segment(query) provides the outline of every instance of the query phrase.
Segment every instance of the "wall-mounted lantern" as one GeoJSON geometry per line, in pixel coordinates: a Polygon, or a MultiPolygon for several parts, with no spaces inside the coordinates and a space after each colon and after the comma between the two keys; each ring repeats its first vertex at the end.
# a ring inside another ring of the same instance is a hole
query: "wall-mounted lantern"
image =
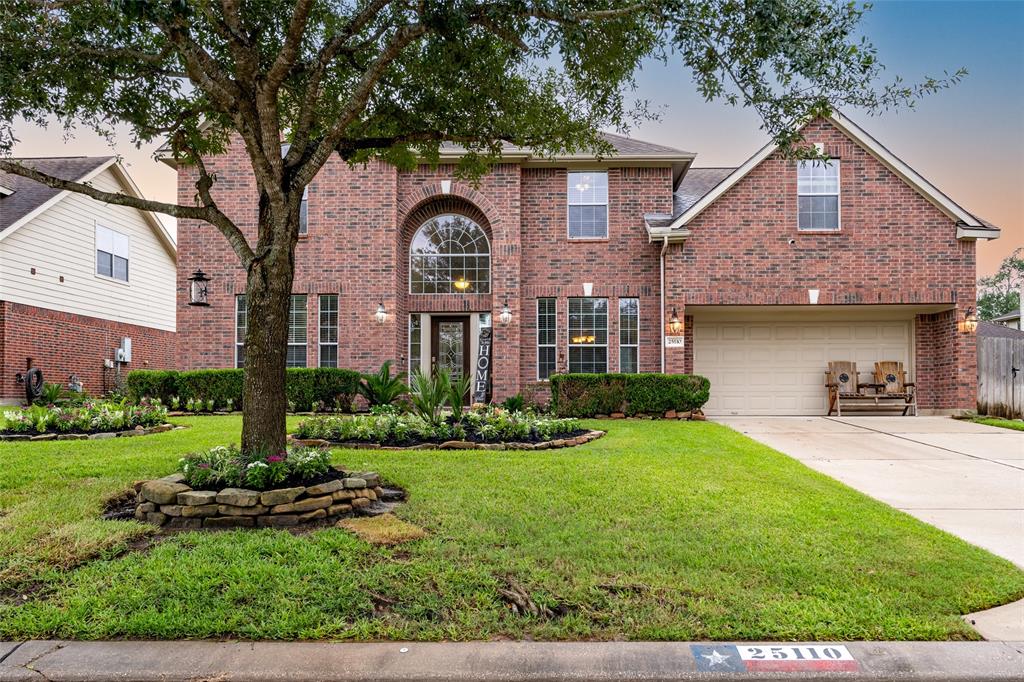
{"type": "Polygon", "coordinates": [[[963,319],[959,325],[961,332],[970,334],[976,332],[978,323],[978,318],[974,307],[970,306],[965,310],[963,319]]]}
{"type": "Polygon", "coordinates": [[[677,309],[673,306],[669,322],[669,330],[674,334],[680,334],[683,329],[682,323],[677,313],[677,309]]]}
{"type": "Polygon", "coordinates": [[[512,314],[506,298],[501,311],[499,315],[499,321],[503,324],[509,324],[512,318],[512,314]]]}
{"type": "Polygon", "coordinates": [[[197,269],[188,280],[190,282],[189,291],[190,298],[188,305],[205,307],[209,306],[208,297],[208,284],[211,280],[201,269],[197,269]]]}
{"type": "Polygon", "coordinates": [[[380,324],[384,324],[387,320],[388,314],[386,310],[385,306],[382,301],[378,306],[376,311],[375,316],[376,321],[380,324]]]}

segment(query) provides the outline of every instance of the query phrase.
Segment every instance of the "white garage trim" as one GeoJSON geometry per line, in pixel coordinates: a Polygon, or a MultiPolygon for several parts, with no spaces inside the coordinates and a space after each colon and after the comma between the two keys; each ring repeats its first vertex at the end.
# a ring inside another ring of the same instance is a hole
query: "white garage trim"
{"type": "Polygon", "coordinates": [[[710,415],[824,415],[827,410],[827,394],[824,385],[824,372],[830,360],[856,361],[864,381],[877,360],[896,360],[904,363],[910,376],[914,377],[914,318],[901,311],[900,317],[893,319],[824,319],[806,316],[801,319],[785,319],[792,316],[754,321],[743,319],[694,319],[694,372],[711,380],[711,398],[704,411],[710,415]]]}

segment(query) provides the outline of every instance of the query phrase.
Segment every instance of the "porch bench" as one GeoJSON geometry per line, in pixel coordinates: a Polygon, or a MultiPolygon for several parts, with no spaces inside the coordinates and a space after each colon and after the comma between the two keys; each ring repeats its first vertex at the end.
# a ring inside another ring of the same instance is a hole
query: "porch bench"
{"type": "Polygon", "coordinates": [[[831,361],[825,373],[826,377],[825,385],[828,390],[829,402],[827,416],[831,416],[834,412],[841,417],[843,408],[865,411],[899,410],[905,417],[911,409],[917,415],[916,397],[914,383],[905,381],[905,373],[902,368],[902,363],[888,361],[876,363],[871,382],[860,382],[856,363],[845,361],[831,361]]]}

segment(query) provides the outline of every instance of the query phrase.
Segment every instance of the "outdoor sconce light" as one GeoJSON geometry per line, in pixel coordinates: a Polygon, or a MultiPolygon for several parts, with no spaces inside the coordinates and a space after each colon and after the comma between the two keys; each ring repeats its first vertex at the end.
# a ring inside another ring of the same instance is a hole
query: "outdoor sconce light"
{"type": "Polygon", "coordinates": [[[669,327],[670,331],[674,334],[679,334],[682,330],[682,323],[679,318],[677,313],[677,309],[673,307],[669,323],[669,327]]]}
{"type": "Polygon", "coordinates": [[[208,284],[210,279],[201,269],[197,269],[188,280],[190,283],[189,293],[190,297],[188,305],[195,306],[205,307],[209,306],[208,299],[208,284]]]}
{"type": "Polygon", "coordinates": [[[960,324],[960,331],[963,333],[976,333],[978,322],[978,318],[976,313],[974,307],[970,306],[965,310],[964,318],[960,324]]]}
{"type": "Polygon", "coordinates": [[[510,323],[512,318],[512,314],[506,298],[501,311],[499,315],[499,320],[502,324],[506,324],[510,323]]]}
{"type": "Polygon", "coordinates": [[[385,306],[382,301],[378,306],[376,311],[375,316],[376,321],[380,324],[384,324],[387,320],[387,312],[385,306]]]}

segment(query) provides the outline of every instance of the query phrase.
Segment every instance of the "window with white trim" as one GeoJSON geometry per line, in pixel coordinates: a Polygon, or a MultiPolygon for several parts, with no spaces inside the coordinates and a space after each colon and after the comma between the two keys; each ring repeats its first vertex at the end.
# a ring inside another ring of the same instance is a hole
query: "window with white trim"
{"type": "Polygon", "coordinates": [[[608,238],[608,172],[569,172],[567,176],[568,232],[569,239],[608,238]]]}
{"type": "Polygon", "coordinates": [[[840,212],[839,207],[840,185],[838,160],[823,161],[819,160],[798,161],[798,229],[816,231],[835,231],[840,229],[840,212]]]}
{"type": "Polygon", "coordinates": [[[95,232],[96,258],[96,271],[98,275],[126,282],[128,278],[130,242],[129,236],[100,225],[96,225],[95,232]]]}
{"type": "Polygon", "coordinates": [[[608,298],[595,298],[575,297],[569,299],[568,339],[569,343],[569,373],[607,373],[607,346],[608,298]]]}
{"type": "Polygon", "coordinates": [[[319,298],[319,366],[335,368],[338,366],[338,294],[321,294],[319,298]]]}
{"type": "Polygon", "coordinates": [[[537,298],[537,380],[547,380],[556,370],[557,340],[557,325],[556,298],[537,298]]]}
{"type": "Polygon", "coordinates": [[[286,363],[286,367],[306,367],[307,351],[307,297],[303,294],[292,294],[290,298],[286,363]]]}
{"type": "Polygon", "coordinates": [[[244,368],[245,364],[245,349],[244,345],[247,327],[247,307],[246,296],[244,294],[235,296],[236,303],[235,310],[235,368],[244,368]]]}
{"type": "Polygon", "coordinates": [[[300,206],[298,235],[304,235],[308,234],[308,186],[304,188],[300,206]]]}
{"type": "Polygon", "coordinates": [[[409,363],[408,374],[410,377],[417,371],[421,370],[422,354],[422,329],[421,314],[417,313],[412,313],[409,319],[409,363]]]}
{"type": "Polygon", "coordinates": [[[619,372],[624,373],[637,373],[639,369],[639,298],[619,298],[619,372]]]}

